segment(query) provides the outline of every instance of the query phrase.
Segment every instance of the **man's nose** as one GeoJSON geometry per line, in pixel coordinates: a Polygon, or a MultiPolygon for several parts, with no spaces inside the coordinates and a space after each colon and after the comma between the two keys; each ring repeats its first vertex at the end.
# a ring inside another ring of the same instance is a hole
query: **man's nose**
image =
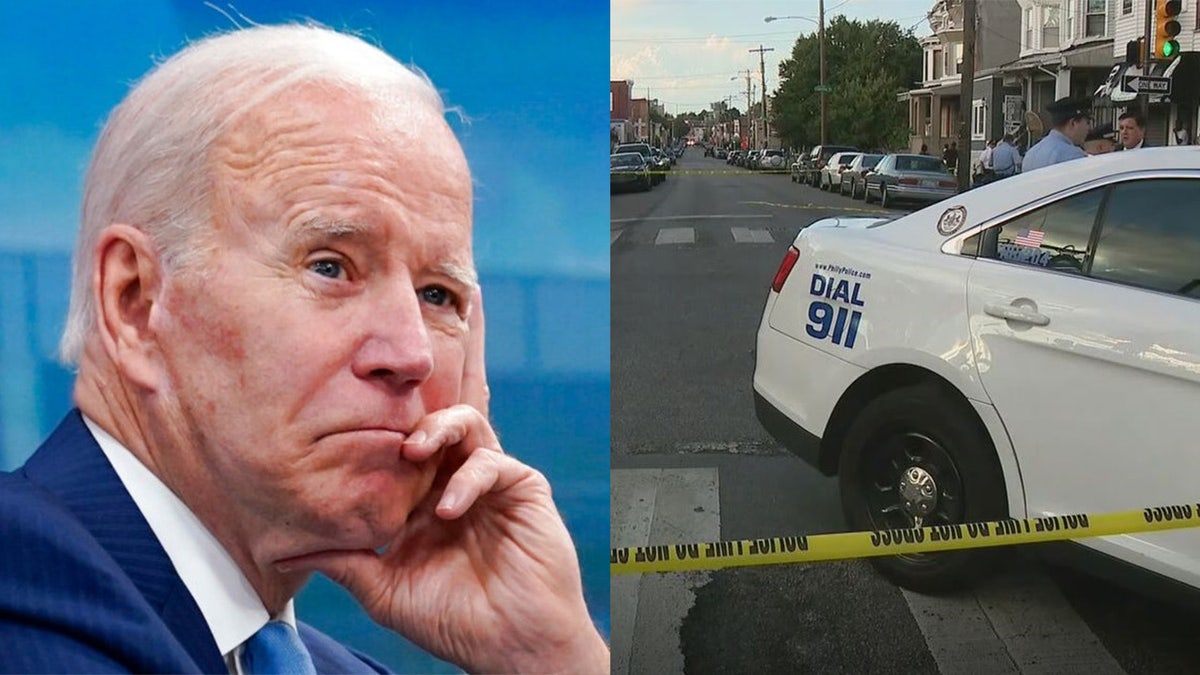
{"type": "Polygon", "coordinates": [[[391,289],[364,310],[365,337],[355,356],[353,370],[359,378],[382,380],[401,386],[416,386],[426,381],[433,373],[434,363],[432,339],[423,314],[418,293],[410,283],[391,289]]]}

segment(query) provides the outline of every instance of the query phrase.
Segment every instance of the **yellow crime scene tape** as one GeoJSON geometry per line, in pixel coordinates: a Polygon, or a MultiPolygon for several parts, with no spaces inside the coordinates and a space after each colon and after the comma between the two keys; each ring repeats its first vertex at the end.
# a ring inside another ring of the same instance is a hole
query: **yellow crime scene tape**
{"type": "Polygon", "coordinates": [[[899,529],[778,537],[717,542],[616,548],[611,551],[610,574],[657,573],[844,560],[899,554],[915,554],[1056,541],[1187,528],[1200,526],[1200,504],[1183,504],[1101,514],[1075,514],[899,529]]]}

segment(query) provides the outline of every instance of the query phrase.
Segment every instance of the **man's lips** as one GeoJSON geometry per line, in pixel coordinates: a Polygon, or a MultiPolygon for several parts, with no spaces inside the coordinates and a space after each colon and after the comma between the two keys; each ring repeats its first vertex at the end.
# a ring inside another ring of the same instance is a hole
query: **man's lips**
{"type": "Polygon", "coordinates": [[[369,439],[387,441],[402,444],[409,435],[407,431],[399,429],[381,426],[362,426],[335,430],[319,435],[316,440],[320,441],[331,437],[352,435],[363,436],[365,440],[369,439]]]}

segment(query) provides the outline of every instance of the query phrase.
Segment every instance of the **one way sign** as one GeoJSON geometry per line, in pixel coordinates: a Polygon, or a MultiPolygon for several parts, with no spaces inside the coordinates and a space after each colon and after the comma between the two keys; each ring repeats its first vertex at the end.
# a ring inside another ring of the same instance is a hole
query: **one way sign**
{"type": "Polygon", "coordinates": [[[1136,93],[1146,93],[1164,95],[1169,95],[1171,92],[1171,78],[1139,75],[1125,75],[1123,78],[1122,88],[1126,91],[1136,93]]]}

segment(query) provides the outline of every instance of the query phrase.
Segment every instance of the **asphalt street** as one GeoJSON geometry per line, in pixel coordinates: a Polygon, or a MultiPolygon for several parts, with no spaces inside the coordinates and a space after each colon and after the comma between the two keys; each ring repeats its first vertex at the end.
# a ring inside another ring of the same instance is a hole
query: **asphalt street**
{"type": "MultiPolygon", "coordinates": [[[[751,388],[755,336],[769,284],[793,236],[813,220],[832,215],[885,213],[877,207],[790,182],[789,177],[736,169],[692,147],[664,183],[645,193],[613,194],[611,201],[611,348],[612,546],[625,546],[843,531],[835,479],[826,478],[778,446],[755,420],[751,388]]],[[[1200,613],[1097,579],[1076,569],[1048,565],[1038,549],[1007,551],[1002,574],[974,592],[935,598],[900,591],[862,561],[615,577],[612,581],[613,673],[817,672],[822,673],[1200,673],[1200,643],[1194,636],[1200,613]]]]}

